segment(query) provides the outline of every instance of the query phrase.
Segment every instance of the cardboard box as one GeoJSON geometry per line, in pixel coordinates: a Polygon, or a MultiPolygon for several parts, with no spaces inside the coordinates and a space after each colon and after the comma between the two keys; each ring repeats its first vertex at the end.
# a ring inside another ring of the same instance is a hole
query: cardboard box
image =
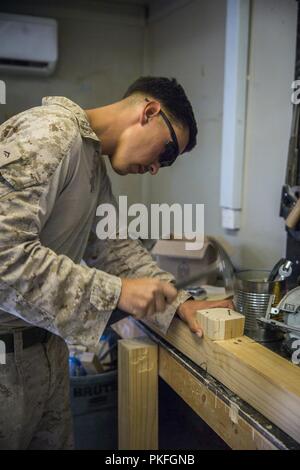
{"type": "Polygon", "coordinates": [[[154,246],[151,253],[159,266],[162,269],[173,274],[177,282],[186,280],[198,274],[202,269],[215,263],[216,263],[216,270],[214,272],[202,277],[198,282],[192,284],[189,287],[206,284],[215,285],[218,276],[217,259],[218,255],[215,249],[209,241],[205,240],[203,248],[200,250],[186,250],[186,240],[180,240],[172,239],[170,240],[158,240],[154,246]]]}
{"type": "Polygon", "coordinates": [[[103,367],[102,367],[100,362],[98,356],[92,352],[85,352],[80,355],[80,360],[82,365],[86,371],[88,375],[98,374],[99,373],[103,372],[103,367]]]}

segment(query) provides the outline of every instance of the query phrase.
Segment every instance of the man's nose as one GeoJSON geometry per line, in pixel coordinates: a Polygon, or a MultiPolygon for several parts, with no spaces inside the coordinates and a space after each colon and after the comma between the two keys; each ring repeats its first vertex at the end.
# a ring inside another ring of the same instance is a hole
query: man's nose
{"type": "Polygon", "coordinates": [[[149,173],[154,176],[157,174],[160,168],[160,166],[159,162],[156,162],[152,164],[149,167],[149,173]]]}

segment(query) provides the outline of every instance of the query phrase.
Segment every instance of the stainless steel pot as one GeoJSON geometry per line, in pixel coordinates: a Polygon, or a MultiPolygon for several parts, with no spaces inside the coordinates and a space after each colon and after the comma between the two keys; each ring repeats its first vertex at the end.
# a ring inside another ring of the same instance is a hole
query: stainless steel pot
{"type": "Polygon", "coordinates": [[[234,305],[236,310],[245,316],[245,334],[260,342],[264,342],[278,340],[282,335],[280,332],[269,327],[263,327],[258,324],[257,319],[262,316],[265,316],[267,310],[271,295],[275,295],[275,300],[273,305],[277,305],[286,292],[286,281],[280,281],[268,282],[270,271],[264,270],[245,270],[235,273],[234,284],[234,305]]]}

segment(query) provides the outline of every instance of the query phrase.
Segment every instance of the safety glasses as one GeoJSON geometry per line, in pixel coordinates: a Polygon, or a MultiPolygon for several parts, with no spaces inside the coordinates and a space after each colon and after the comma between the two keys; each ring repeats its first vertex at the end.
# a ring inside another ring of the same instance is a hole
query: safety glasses
{"type": "MultiPolygon", "coordinates": [[[[177,158],[179,154],[179,147],[177,137],[173,127],[170,121],[164,112],[160,109],[160,114],[169,129],[172,140],[166,143],[164,151],[160,154],[159,159],[160,167],[166,167],[170,166],[174,163],[177,158]]],[[[150,100],[146,97],[145,101],[149,102],[150,100]]]]}
{"type": "Polygon", "coordinates": [[[170,132],[170,133],[172,140],[166,143],[164,151],[160,154],[159,159],[160,167],[168,167],[172,165],[175,161],[177,158],[179,154],[179,147],[177,138],[173,127],[166,115],[163,111],[160,111],[160,114],[165,122],[170,132]]]}

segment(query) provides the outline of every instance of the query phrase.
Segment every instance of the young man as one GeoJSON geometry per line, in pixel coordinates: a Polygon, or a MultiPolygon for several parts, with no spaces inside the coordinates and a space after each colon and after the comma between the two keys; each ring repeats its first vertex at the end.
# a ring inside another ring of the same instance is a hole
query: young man
{"type": "Polygon", "coordinates": [[[130,87],[122,100],[107,106],[85,111],[67,98],[59,97],[44,98],[41,106],[28,110],[13,117],[0,126],[0,337],[6,347],[6,365],[0,365],[0,448],[24,449],[29,448],[72,448],[72,430],[69,400],[68,353],[65,342],[95,346],[114,309],[118,307],[136,317],[150,316],[161,325],[167,327],[176,311],[195,333],[202,334],[195,318],[196,309],[214,306],[230,306],[229,301],[214,303],[191,301],[187,292],[177,292],[171,283],[173,276],[160,270],[140,242],[131,240],[99,240],[94,232],[96,207],[100,204],[114,201],[102,154],[107,155],[113,170],[121,175],[149,172],[154,175],[163,167],[171,165],[179,155],[195,147],[197,130],[192,108],[181,86],[173,79],[145,77],[138,80],[130,87]],[[88,266],[78,264],[83,258],[88,266]]]}

